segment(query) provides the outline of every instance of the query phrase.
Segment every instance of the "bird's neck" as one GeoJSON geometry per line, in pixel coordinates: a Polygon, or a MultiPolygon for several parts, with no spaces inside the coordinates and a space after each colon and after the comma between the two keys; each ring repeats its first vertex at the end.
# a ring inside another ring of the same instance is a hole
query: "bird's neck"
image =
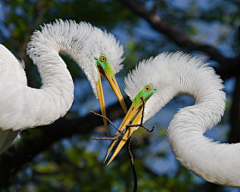
{"type": "Polygon", "coordinates": [[[73,59],[84,71],[90,82],[93,88],[97,80],[92,77],[98,77],[96,67],[91,67],[95,65],[89,61],[95,62],[93,57],[91,61],[92,50],[89,49],[88,43],[89,39],[93,34],[93,27],[86,24],[79,25],[72,21],[66,22],[58,20],[53,24],[48,24],[43,27],[41,31],[37,31],[32,35],[31,40],[28,44],[27,52],[29,56],[37,66],[42,80],[42,86],[40,90],[33,89],[29,89],[30,94],[33,102],[32,107],[36,109],[32,118],[32,124],[28,123],[33,127],[44,124],[48,124],[62,116],[65,115],[71,106],[73,101],[73,90],[74,88],[72,78],[63,60],[58,53],[67,55],[73,59]],[[39,108],[35,107],[38,102],[39,108]],[[43,118],[38,118],[39,115],[43,118]]]}
{"type": "MultiPolygon", "coordinates": [[[[98,58],[101,53],[98,49],[95,43],[99,38],[99,32],[101,35],[101,30],[97,29],[86,23],[77,24],[73,21],[68,21],[56,20],[54,24],[47,24],[43,26],[41,32],[37,31],[32,35],[31,40],[28,44],[28,48],[27,52],[35,64],[40,68],[46,67],[49,63],[48,59],[51,59],[51,55],[57,53],[63,54],[68,56],[78,64],[85,73],[93,89],[94,94],[97,95],[96,85],[95,85],[98,80],[98,72],[95,66],[95,62],[94,58],[98,58]]],[[[59,60],[55,61],[52,58],[52,64],[59,63],[59,60]]],[[[43,77],[43,84],[45,80],[43,77]]]]}
{"type": "Polygon", "coordinates": [[[72,78],[63,59],[59,55],[60,52],[68,55],[75,61],[79,59],[79,55],[78,51],[80,51],[76,46],[77,36],[74,40],[74,34],[76,37],[76,31],[72,30],[63,29],[55,25],[54,28],[43,27],[42,32],[36,31],[28,45],[28,54],[37,66],[42,80],[42,87],[39,89],[35,89],[28,87],[23,87],[25,94],[20,96],[23,109],[22,113],[19,117],[27,119],[25,123],[16,125],[12,128],[15,129],[31,127],[48,124],[65,115],[71,106],[73,101],[73,95],[74,87],[72,78]]]}
{"type": "Polygon", "coordinates": [[[197,68],[182,70],[181,79],[179,86],[179,93],[186,93],[192,95],[196,100],[195,105],[181,109],[174,117],[169,126],[168,131],[168,140],[171,147],[178,160],[186,167],[201,177],[211,182],[224,185],[236,186],[240,187],[240,160],[239,162],[240,154],[240,144],[221,144],[213,141],[203,135],[206,131],[219,122],[224,112],[225,106],[225,94],[222,90],[222,85],[220,79],[214,73],[212,69],[205,66],[197,67],[197,68]],[[192,82],[188,82],[190,78],[192,82]]]}

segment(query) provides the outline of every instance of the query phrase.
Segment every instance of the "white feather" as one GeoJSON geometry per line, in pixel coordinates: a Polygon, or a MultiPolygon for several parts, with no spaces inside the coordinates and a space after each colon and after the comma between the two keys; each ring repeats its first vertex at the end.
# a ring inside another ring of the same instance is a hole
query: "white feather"
{"type": "Polygon", "coordinates": [[[133,100],[138,93],[147,83],[151,83],[154,89],[157,89],[156,93],[148,100],[145,107],[144,122],[150,118],[175,96],[185,93],[194,97],[196,101],[195,105],[181,109],[174,117],[169,126],[167,134],[169,143],[173,151],[180,163],[201,177],[209,181],[217,184],[240,187],[240,143],[234,144],[225,144],[213,141],[203,135],[207,131],[220,121],[225,109],[225,93],[221,90],[223,89],[222,80],[215,73],[213,69],[205,64],[200,60],[184,53],[179,52],[169,54],[165,53],[161,54],[154,58],[140,62],[137,68],[125,79],[126,87],[126,92],[130,97],[133,100]]]}
{"type": "Polygon", "coordinates": [[[41,89],[35,89],[27,86],[27,82],[22,61],[21,63],[14,57],[10,51],[0,44],[0,107],[0,153],[9,147],[13,140],[17,135],[18,130],[49,124],[61,117],[64,116],[71,106],[73,101],[73,81],[65,63],[59,55],[61,53],[69,55],[84,71],[92,86],[94,92],[97,97],[96,84],[98,76],[94,58],[98,58],[102,54],[106,55],[114,73],[117,73],[122,67],[121,63],[123,60],[123,48],[116,40],[113,35],[99,29],[87,23],[83,22],[78,24],[74,21],[68,21],[56,20],[55,23],[44,25],[40,31],[35,31],[28,45],[27,52],[32,60],[37,66],[42,79],[42,85],[41,89]]]}
{"type": "Polygon", "coordinates": [[[37,31],[32,35],[31,40],[28,44],[28,48],[27,52],[32,59],[35,64],[47,62],[52,58],[52,52],[65,54],[69,55],[72,59],[76,61],[83,70],[91,84],[94,93],[97,98],[96,83],[98,79],[98,76],[94,58],[98,58],[102,54],[106,55],[114,73],[119,72],[122,68],[121,64],[123,60],[122,56],[123,54],[123,46],[118,43],[113,35],[104,31],[85,22],[81,22],[78,24],[74,21],[68,21],[56,20],[56,22],[52,24],[47,24],[43,26],[41,32],[37,31]],[[42,57],[39,56],[40,53],[42,57]]]}

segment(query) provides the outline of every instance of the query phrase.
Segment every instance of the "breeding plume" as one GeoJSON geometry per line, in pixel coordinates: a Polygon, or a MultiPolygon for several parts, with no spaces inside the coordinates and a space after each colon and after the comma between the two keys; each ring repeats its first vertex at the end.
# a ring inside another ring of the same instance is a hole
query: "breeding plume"
{"type": "Polygon", "coordinates": [[[74,87],[71,75],[67,69],[66,65],[59,55],[59,53],[68,55],[80,66],[85,73],[92,87],[94,93],[99,100],[103,114],[106,115],[102,89],[100,73],[106,77],[116,94],[124,110],[126,111],[126,107],[114,75],[122,68],[121,62],[123,61],[123,48],[116,40],[113,35],[99,29],[85,22],[77,23],[73,21],[68,21],[56,20],[56,23],[44,25],[40,31],[36,31],[32,36],[27,48],[27,52],[29,56],[37,66],[42,80],[42,87],[39,89],[32,88],[27,86],[27,82],[23,66],[11,53],[11,52],[2,45],[0,45],[0,115],[0,154],[9,147],[20,129],[32,128],[37,126],[49,124],[61,117],[64,116],[71,106],[73,101],[73,93],[74,87]]]}
{"type": "MultiPolygon", "coordinates": [[[[145,108],[143,122],[144,122],[153,116],[174,97],[181,94],[185,94],[190,95],[195,98],[195,104],[181,109],[175,115],[168,128],[167,135],[169,143],[176,157],[180,162],[184,166],[192,171],[197,175],[212,183],[236,187],[240,187],[240,143],[234,144],[228,144],[216,142],[209,138],[203,135],[208,130],[218,123],[224,113],[225,105],[225,94],[222,90],[223,87],[221,79],[216,75],[213,69],[205,64],[200,60],[183,53],[179,52],[170,54],[163,53],[154,58],[140,62],[136,69],[125,78],[126,87],[125,91],[133,102],[119,129],[124,130],[131,120],[133,125],[139,124],[142,116],[143,104],[141,96],[145,103],[145,108]]],[[[125,134],[119,144],[109,162],[111,162],[131,135],[137,128],[133,127],[127,129],[125,134]]],[[[116,142],[117,141],[113,141],[110,146],[106,157],[106,159],[116,142]]]]}

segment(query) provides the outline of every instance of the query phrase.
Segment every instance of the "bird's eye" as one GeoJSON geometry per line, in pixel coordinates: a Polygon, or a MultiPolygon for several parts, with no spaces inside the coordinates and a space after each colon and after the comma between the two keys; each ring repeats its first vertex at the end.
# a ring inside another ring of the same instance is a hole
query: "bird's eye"
{"type": "Polygon", "coordinates": [[[151,87],[148,85],[145,86],[145,90],[146,92],[150,91],[151,87]]]}
{"type": "Polygon", "coordinates": [[[105,56],[101,56],[100,59],[101,62],[105,62],[106,61],[106,57],[105,56]]]}

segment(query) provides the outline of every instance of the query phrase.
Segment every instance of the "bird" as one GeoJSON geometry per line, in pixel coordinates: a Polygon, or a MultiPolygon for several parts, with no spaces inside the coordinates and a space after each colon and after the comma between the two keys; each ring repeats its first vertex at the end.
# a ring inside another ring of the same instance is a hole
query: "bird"
{"type": "MultiPolygon", "coordinates": [[[[153,58],[141,61],[136,68],[136,69],[129,73],[125,80],[125,92],[133,102],[119,128],[122,131],[126,130],[123,137],[108,163],[112,161],[124,145],[133,132],[137,130],[140,126],[135,126],[126,128],[126,125],[137,125],[145,122],[156,114],[160,110],[171,100],[175,97],[185,94],[191,96],[196,100],[194,105],[182,108],[176,113],[171,121],[167,130],[167,139],[170,146],[178,161],[184,166],[202,178],[208,181],[216,184],[234,187],[240,187],[240,143],[231,144],[227,143],[221,143],[205,136],[204,133],[209,130],[220,121],[224,113],[226,100],[226,95],[223,89],[223,82],[219,76],[215,73],[214,69],[200,59],[179,51],[171,53],[162,53],[153,58]]],[[[110,145],[106,157],[106,159],[117,141],[114,140],[110,145]]]]}
{"type": "MultiPolygon", "coordinates": [[[[71,76],[64,61],[59,54],[67,55],[74,60],[85,73],[91,85],[93,91],[96,97],[100,102],[102,114],[106,115],[101,79],[101,74],[106,77],[114,91],[125,113],[127,110],[124,100],[116,80],[115,75],[123,68],[122,64],[123,60],[123,47],[112,34],[98,28],[86,22],[77,23],[73,20],[66,20],[58,19],[52,23],[44,24],[41,29],[34,32],[27,46],[27,53],[37,67],[42,79],[42,86],[38,89],[27,86],[27,80],[24,68],[24,63],[18,60],[4,45],[0,44],[0,133],[0,154],[10,147],[13,141],[17,136],[19,131],[29,128],[33,128],[42,125],[47,125],[52,123],[59,118],[64,116],[70,108],[73,102],[74,83],[71,76]]],[[[104,120],[105,128],[107,126],[104,120]]]]}

